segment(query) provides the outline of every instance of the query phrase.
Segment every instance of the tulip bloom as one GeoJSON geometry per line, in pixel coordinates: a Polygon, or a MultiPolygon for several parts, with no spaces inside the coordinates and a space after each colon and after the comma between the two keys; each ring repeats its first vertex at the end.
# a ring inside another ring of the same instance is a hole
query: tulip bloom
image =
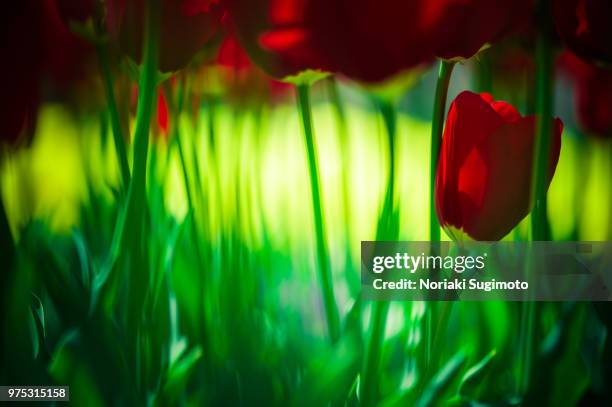
{"type": "MultiPolygon", "coordinates": [[[[155,120],[157,132],[156,134],[160,135],[166,138],[169,134],[171,122],[172,119],[165,90],[160,86],[157,92],[157,98],[155,120]]],[[[128,108],[131,115],[135,115],[137,110],[138,96],[139,90],[137,84],[132,85],[130,95],[130,102],[128,108]]],[[[169,80],[172,81],[174,77],[169,80]]]]}
{"type": "Polygon", "coordinates": [[[69,27],[72,21],[77,21],[76,18],[85,17],[84,13],[92,13],[91,9],[87,9],[85,1],[80,9],[68,7],[68,3],[73,4],[75,2],[44,0],[45,24],[44,40],[45,44],[45,55],[44,68],[49,78],[57,84],[60,91],[64,91],[71,85],[88,77],[90,70],[89,62],[93,56],[93,47],[88,42],[72,33],[69,27]],[[69,13],[62,15],[60,7],[64,7],[63,13],[69,13]]]}
{"type": "Polygon", "coordinates": [[[95,6],[95,0],[54,0],[55,3],[60,16],[62,20],[68,26],[73,22],[85,23],[86,21],[94,16],[95,6]]]}
{"type": "MultiPolygon", "coordinates": [[[[466,91],[457,96],[451,105],[445,127],[435,185],[435,202],[438,219],[449,235],[459,240],[463,233],[475,240],[495,241],[504,237],[529,213],[531,206],[532,169],[535,137],[535,116],[524,117],[510,104],[500,101],[494,101],[489,94],[477,94],[466,91]]],[[[559,157],[563,124],[557,117],[554,121],[551,143],[548,184],[552,179],[559,157]]]]}
{"type": "MultiPolygon", "coordinates": [[[[161,0],[161,13],[159,47],[159,70],[163,72],[175,71],[185,67],[198,52],[202,50],[213,41],[220,28],[224,10],[221,0],[161,0]]],[[[145,0],[109,0],[108,9],[111,20],[109,24],[111,33],[118,35],[120,48],[138,63],[141,63],[142,42],[145,14],[145,0]]]]}
{"type": "Polygon", "coordinates": [[[570,78],[574,82],[576,110],[576,115],[580,126],[584,131],[596,136],[612,136],[612,69],[606,69],[587,63],[569,52],[565,52],[560,56],[559,61],[560,68],[567,73],[570,78]]]}
{"type": "Polygon", "coordinates": [[[163,136],[167,137],[169,129],[169,114],[168,107],[164,91],[160,89],[158,94],[157,111],[157,123],[160,130],[163,136]]]}
{"type": "Polygon", "coordinates": [[[476,54],[484,47],[499,40],[510,33],[515,32],[527,25],[533,9],[533,0],[505,0],[501,1],[479,0],[454,0],[424,1],[428,16],[436,21],[434,36],[434,52],[437,57],[450,60],[463,59],[469,58],[476,54]]]}
{"type": "Polygon", "coordinates": [[[447,59],[470,58],[484,46],[498,39],[521,24],[531,12],[531,0],[506,0],[493,3],[486,0],[376,0],[229,0],[229,8],[240,41],[254,61],[270,74],[278,78],[295,75],[305,70],[324,70],[341,73],[353,79],[366,82],[380,82],[397,73],[432,61],[436,56],[447,59]]]}
{"type": "Polygon", "coordinates": [[[233,30],[242,47],[253,61],[267,73],[276,78],[281,79],[298,74],[307,70],[333,70],[321,52],[316,47],[314,36],[318,33],[306,24],[306,13],[311,4],[311,0],[228,0],[228,4],[233,30]]]}
{"type": "Polygon", "coordinates": [[[430,26],[430,22],[420,18],[423,1],[392,0],[375,2],[368,0],[351,1],[337,0],[229,0],[229,8],[235,31],[241,44],[254,62],[270,75],[279,79],[295,76],[306,70],[339,72],[351,78],[367,82],[381,81],[402,70],[433,60],[433,50],[423,25],[430,26]]]}
{"type": "Polygon", "coordinates": [[[41,89],[49,93],[57,93],[69,91],[73,83],[83,77],[89,51],[88,46],[74,37],[63,25],[52,0],[24,0],[17,2],[12,2],[4,8],[0,23],[2,32],[0,38],[6,61],[1,66],[1,75],[4,79],[4,92],[0,107],[0,119],[4,127],[0,133],[0,139],[10,144],[16,144],[21,136],[28,140],[35,123],[38,107],[44,95],[41,89]]]}
{"type": "Polygon", "coordinates": [[[226,92],[225,97],[233,103],[239,105],[248,105],[257,106],[278,99],[287,94],[291,87],[290,85],[276,80],[267,75],[258,67],[252,63],[246,53],[233,35],[228,35],[224,39],[219,48],[216,60],[218,71],[226,92]]]}
{"type": "Polygon", "coordinates": [[[556,0],[554,4],[554,17],[556,29],[564,43],[577,55],[588,60],[612,64],[612,25],[610,21],[612,14],[612,3],[608,0],[556,0]]]}
{"type": "Polygon", "coordinates": [[[0,147],[3,142],[12,143],[17,142],[20,135],[33,125],[39,96],[38,91],[40,71],[44,47],[42,39],[42,28],[43,16],[39,1],[35,0],[23,0],[25,1],[7,3],[0,17],[0,42],[5,58],[0,67],[0,73],[4,79],[3,86],[3,94],[0,100],[0,118],[2,125],[0,132],[0,147]]]}

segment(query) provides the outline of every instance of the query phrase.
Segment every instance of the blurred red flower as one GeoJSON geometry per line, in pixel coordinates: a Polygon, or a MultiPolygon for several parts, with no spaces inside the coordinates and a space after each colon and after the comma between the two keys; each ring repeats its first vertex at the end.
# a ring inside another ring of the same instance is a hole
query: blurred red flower
{"type": "Polygon", "coordinates": [[[0,140],[9,143],[14,143],[28,126],[32,124],[38,102],[38,93],[40,69],[42,61],[43,44],[42,39],[42,10],[37,0],[24,0],[17,2],[9,2],[3,6],[3,11],[0,18],[0,42],[5,59],[0,66],[0,74],[4,80],[2,97],[0,101],[0,119],[2,123],[2,129],[0,133],[0,140]]]}
{"type": "MultiPolygon", "coordinates": [[[[168,137],[170,129],[171,121],[172,120],[165,88],[161,86],[157,89],[157,99],[155,117],[155,121],[151,123],[158,126],[152,126],[155,137],[161,136],[165,139],[168,137]]],[[[128,107],[130,115],[136,115],[137,111],[139,91],[138,84],[132,83],[129,94],[129,103],[128,107]]],[[[170,86],[170,90],[173,91],[177,82],[174,76],[169,79],[170,86]]]]}
{"type": "Polygon", "coordinates": [[[157,111],[157,122],[160,130],[163,136],[167,137],[169,128],[169,114],[167,102],[164,91],[160,89],[158,94],[157,111]]]}
{"type": "Polygon", "coordinates": [[[312,37],[315,33],[307,27],[305,19],[306,8],[310,2],[309,0],[227,0],[232,28],[245,51],[256,64],[273,77],[280,79],[297,74],[308,69],[317,70],[330,70],[330,66],[324,60],[323,56],[316,47],[312,37]]]}
{"type": "Polygon", "coordinates": [[[91,49],[88,44],[72,35],[61,22],[54,0],[24,0],[17,2],[9,2],[3,9],[0,24],[2,48],[6,61],[0,65],[0,74],[4,79],[4,92],[0,108],[0,119],[3,124],[0,139],[14,144],[21,135],[30,136],[34,127],[38,106],[43,99],[61,97],[74,90],[72,85],[84,78],[91,49]]]}
{"type": "Polygon", "coordinates": [[[497,41],[506,35],[523,28],[529,24],[533,9],[533,0],[503,0],[499,1],[481,0],[439,0],[429,1],[425,0],[426,14],[430,20],[435,21],[434,34],[436,43],[434,52],[436,56],[445,59],[466,59],[474,55],[485,46],[497,41]]]}
{"type": "Polygon", "coordinates": [[[236,70],[247,69],[253,67],[248,56],[233,35],[228,35],[223,40],[219,48],[217,56],[217,63],[221,66],[236,70]]]}
{"type": "Polygon", "coordinates": [[[555,25],[560,37],[572,52],[581,57],[591,61],[597,61],[607,63],[612,63],[612,25],[610,21],[612,16],[612,1],[608,0],[555,0],[554,5],[554,13],[555,25]]]}
{"type": "Polygon", "coordinates": [[[592,135],[612,137],[612,69],[607,69],[590,64],[582,60],[570,52],[564,52],[559,58],[559,65],[561,69],[567,73],[574,82],[575,90],[575,106],[578,122],[582,129],[592,135]]]}
{"type": "Polygon", "coordinates": [[[90,72],[89,62],[94,54],[92,45],[85,40],[80,38],[70,31],[69,24],[73,19],[91,16],[93,5],[86,6],[90,1],[84,1],[82,6],[74,6],[74,1],[60,0],[43,0],[45,17],[45,30],[44,34],[45,48],[45,71],[56,84],[61,88],[85,78],[90,72]],[[64,7],[64,13],[69,13],[62,16],[62,7],[64,7]]]}
{"type": "Polygon", "coordinates": [[[200,13],[205,13],[210,11],[211,6],[215,4],[219,4],[221,0],[184,0],[182,6],[184,14],[189,17],[194,16],[200,13]]]}
{"type": "Polygon", "coordinates": [[[84,24],[86,21],[94,16],[95,6],[95,0],[54,0],[55,3],[60,16],[63,22],[64,22],[68,28],[73,20],[84,24]]]}
{"type": "MultiPolygon", "coordinates": [[[[225,10],[221,0],[161,0],[161,14],[159,48],[159,69],[163,72],[175,71],[185,67],[199,51],[203,50],[215,37],[219,30],[225,10]]],[[[118,36],[121,49],[138,63],[141,62],[142,37],[145,17],[145,0],[108,0],[109,26],[112,33],[118,36]]]]}
{"type": "Polygon", "coordinates": [[[318,70],[342,73],[354,79],[370,82],[381,81],[402,70],[433,60],[434,54],[427,28],[431,23],[421,18],[424,1],[380,0],[376,2],[369,0],[229,0],[230,12],[239,40],[252,59],[267,72],[278,79],[293,76],[307,70],[318,70]]]}
{"type": "Polygon", "coordinates": [[[446,58],[468,58],[477,53],[485,44],[496,40],[527,19],[531,10],[531,0],[491,2],[487,0],[438,0],[432,1],[376,0],[229,0],[230,10],[239,39],[254,61],[275,77],[282,78],[310,69],[340,72],[351,78],[368,82],[379,82],[399,72],[433,60],[435,56],[446,58]]]}
{"type": "MultiPolygon", "coordinates": [[[[474,240],[495,241],[504,237],[529,213],[531,206],[531,185],[535,127],[535,116],[524,117],[510,104],[492,99],[491,95],[485,93],[479,94],[466,91],[458,95],[451,105],[445,127],[436,179],[435,192],[436,211],[441,224],[453,238],[458,238],[461,231],[474,240]]],[[[557,118],[554,122],[550,156],[549,184],[552,179],[559,157],[563,123],[557,118]]]]}
{"type": "Polygon", "coordinates": [[[216,61],[217,65],[220,69],[220,77],[225,88],[225,97],[233,103],[240,105],[244,105],[259,106],[263,103],[268,103],[281,98],[291,91],[290,85],[274,79],[266,74],[257,66],[253,64],[248,56],[235,37],[230,33],[223,40],[219,48],[216,61]]]}

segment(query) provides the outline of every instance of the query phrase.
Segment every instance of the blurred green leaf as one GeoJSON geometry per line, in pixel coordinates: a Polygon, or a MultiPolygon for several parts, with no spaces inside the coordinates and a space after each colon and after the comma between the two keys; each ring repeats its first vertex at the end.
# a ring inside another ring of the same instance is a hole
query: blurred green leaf
{"type": "Polygon", "coordinates": [[[167,379],[162,388],[161,392],[157,396],[155,403],[155,405],[165,406],[168,405],[176,405],[181,395],[184,391],[187,385],[189,379],[197,363],[203,355],[202,350],[198,345],[189,351],[174,363],[170,365],[167,375],[167,379]]]}
{"type": "MultiPolygon", "coordinates": [[[[53,355],[52,360],[49,366],[49,372],[57,384],[70,386],[70,404],[77,406],[89,406],[93,407],[106,405],[98,387],[94,376],[87,363],[78,350],[78,343],[80,336],[76,330],[72,330],[67,332],[60,341],[53,355]]],[[[116,393],[106,395],[121,399],[120,389],[117,389],[116,393]]]]}
{"type": "Polygon", "coordinates": [[[494,358],[497,350],[493,349],[480,361],[469,369],[464,375],[461,381],[458,393],[462,396],[474,400],[478,398],[477,392],[485,377],[489,372],[489,367],[493,358],[494,358]]]}
{"type": "Polygon", "coordinates": [[[113,235],[108,254],[101,265],[99,271],[94,278],[91,293],[90,310],[94,310],[97,306],[101,299],[100,296],[105,290],[112,272],[116,268],[116,264],[121,252],[121,248],[127,213],[127,205],[121,205],[115,224],[113,235]]]}
{"type": "Polygon", "coordinates": [[[455,383],[466,361],[466,357],[463,351],[458,351],[432,379],[425,389],[415,405],[417,407],[439,406],[443,402],[445,397],[455,383]]]}
{"type": "Polygon", "coordinates": [[[32,292],[31,315],[31,322],[33,322],[33,328],[31,325],[32,341],[35,359],[40,358],[46,361],[49,357],[46,346],[46,340],[45,319],[43,306],[39,298],[32,292]]]}
{"type": "Polygon", "coordinates": [[[91,280],[90,256],[87,248],[87,244],[84,237],[81,232],[77,229],[73,227],[72,236],[77,252],[80,264],[81,273],[81,277],[83,284],[86,288],[89,288],[91,280]]]}
{"type": "Polygon", "coordinates": [[[359,371],[361,359],[361,354],[357,339],[354,335],[343,335],[333,347],[326,350],[314,358],[307,370],[303,380],[293,396],[291,404],[295,406],[303,406],[324,405],[331,402],[340,402],[347,399],[359,371]]]}

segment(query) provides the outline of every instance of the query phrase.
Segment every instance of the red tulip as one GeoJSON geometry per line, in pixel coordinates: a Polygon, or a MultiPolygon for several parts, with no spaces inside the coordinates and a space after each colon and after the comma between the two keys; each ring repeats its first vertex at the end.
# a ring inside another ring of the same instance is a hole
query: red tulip
{"type": "Polygon", "coordinates": [[[438,18],[428,18],[426,1],[388,0],[384,1],[362,0],[355,1],[335,0],[330,2],[323,0],[313,0],[308,15],[309,23],[318,35],[314,36],[318,48],[323,50],[333,69],[353,79],[368,82],[377,82],[382,81],[402,71],[433,61],[436,41],[434,36],[438,22],[438,18]]]}
{"type": "Polygon", "coordinates": [[[226,67],[237,71],[245,69],[250,69],[252,65],[248,56],[239,44],[234,36],[230,35],[224,38],[219,48],[217,56],[217,64],[223,67],[226,67]]]}
{"type": "Polygon", "coordinates": [[[258,67],[252,63],[244,50],[233,35],[228,35],[224,39],[219,48],[216,61],[225,90],[225,97],[229,99],[232,103],[240,105],[253,105],[257,106],[277,99],[287,94],[290,89],[290,85],[276,80],[267,75],[258,67]]]}
{"type": "Polygon", "coordinates": [[[612,63],[612,25],[610,21],[612,14],[612,2],[608,0],[556,0],[554,4],[554,13],[555,25],[560,36],[567,46],[577,55],[588,60],[612,63]]]}
{"type": "Polygon", "coordinates": [[[41,88],[49,94],[63,92],[70,89],[73,80],[81,78],[84,64],[87,60],[87,48],[69,33],[61,23],[52,0],[23,0],[18,2],[10,2],[3,9],[0,38],[5,59],[1,65],[1,76],[4,80],[4,89],[0,111],[0,120],[3,124],[0,139],[10,143],[15,143],[21,135],[29,135],[34,126],[38,108],[42,95],[41,88]]]}
{"type": "MultiPolygon", "coordinates": [[[[215,37],[220,27],[222,18],[224,14],[224,8],[219,0],[161,0],[161,12],[159,47],[159,68],[161,72],[175,71],[186,66],[198,52],[203,50],[215,37]]],[[[110,0],[108,6],[110,18],[109,25],[112,32],[118,31],[119,41],[121,49],[139,64],[141,60],[142,37],[145,15],[145,0],[110,0]]]]}
{"type": "Polygon", "coordinates": [[[0,120],[3,124],[0,139],[14,144],[21,135],[30,135],[35,123],[39,103],[47,96],[63,96],[73,89],[72,85],[77,81],[84,78],[91,47],[71,34],[61,21],[54,0],[24,0],[17,2],[10,2],[3,9],[0,38],[6,61],[2,62],[0,75],[4,80],[4,91],[0,108],[0,120]]]}
{"type": "Polygon", "coordinates": [[[168,107],[164,91],[160,89],[158,96],[157,111],[157,120],[158,126],[163,136],[167,136],[169,128],[169,114],[168,107]]]}
{"type": "Polygon", "coordinates": [[[533,9],[533,0],[505,0],[501,1],[479,0],[447,0],[425,1],[427,15],[436,21],[435,32],[436,43],[434,52],[436,56],[445,59],[466,59],[474,55],[485,46],[498,40],[510,33],[514,32],[527,25],[533,9]]]}
{"type": "Polygon", "coordinates": [[[280,79],[295,75],[306,70],[331,70],[323,55],[317,48],[313,36],[317,33],[306,25],[306,9],[311,0],[228,0],[228,6],[234,31],[242,46],[253,61],[265,71],[272,76],[280,79]]]}
{"type": "Polygon", "coordinates": [[[398,72],[432,61],[436,55],[445,58],[467,58],[473,55],[487,43],[497,40],[529,15],[531,0],[492,2],[485,0],[375,0],[229,0],[230,9],[240,41],[256,63],[274,76],[282,78],[309,69],[339,72],[351,78],[368,82],[379,82],[398,72]]]}
{"type": "MultiPolygon", "coordinates": [[[[44,69],[49,78],[58,85],[58,91],[65,91],[67,86],[87,77],[89,64],[94,54],[92,45],[85,40],[80,38],[70,31],[69,25],[72,18],[78,18],[80,13],[89,12],[85,6],[69,10],[67,4],[74,4],[74,1],[42,0],[45,14],[45,29],[44,36],[45,54],[44,69]],[[60,5],[63,4],[64,12],[70,14],[62,16],[60,5]],[[66,20],[62,20],[65,16],[66,20]]],[[[89,3],[84,0],[84,4],[89,3]]]]}
{"type": "Polygon", "coordinates": [[[575,85],[575,90],[576,112],[579,123],[582,129],[590,134],[598,136],[612,136],[612,69],[606,69],[589,64],[580,59],[570,52],[566,52],[560,56],[559,61],[561,68],[569,74],[575,85]]]}
{"type": "Polygon", "coordinates": [[[69,27],[71,22],[76,21],[76,22],[85,23],[86,21],[94,16],[95,6],[95,0],[54,0],[55,3],[60,16],[66,25],[69,27]]]}
{"type": "Polygon", "coordinates": [[[434,56],[428,28],[433,24],[419,17],[423,14],[423,1],[383,0],[379,1],[363,0],[230,0],[230,11],[239,40],[252,59],[267,72],[278,79],[293,76],[307,70],[319,70],[342,73],[354,79],[370,82],[380,81],[402,70],[433,60],[434,56]]]}
{"type": "MultiPolygon", "coordinates": [[[[435,185],[435,200],[437,214],[441,224],[453,238],[458,238],[462,231],[474,240],[492,241],[499,240],[507,234],[529,213],[531,206],[531,187],[535,126],[535,116],[524,117],[510,104],[500,101],[494,101],[489,94],[476,94],[465,90],[451,104],[445,127],[435,185]]],[[[559,119],[555,119],[551,146],[548,184],[550,182],[558,162],[563,124],[559,119]]]]}
{"type": "MultiPolygon", "coordinates": [[[[171,115],[166,94],[164,88],[160,86],[157,91],[157,99],[155,121],[156,127],[154,128],[156,131],[155,136],[162,136],[166,139],[169,134],[171,119],[171,115]]],[[[129,93],[129,103],[127,107],[130,115],[135,115],[137,110],[139,89],[137,84],[133,83],[129,93]]],[[[174,85],[174,77],[169,79],[171,84],[174,85]]]]}
{"type": "Polygon", "coordinates": [[[0,68],[0,75],[3,79],[3,91],[0,100],[0,121],[2,125],[0,132],[0,142],[15,143],[25,130],[32,127],[34,121],[39,95],[39,80],[44,47],[42,39],[43,25],[43,11],[39,0],[24,0],[16,2],[9,2],[3,6],[3,11],[0,17],[0,41],[4,58],[0,68]]]}

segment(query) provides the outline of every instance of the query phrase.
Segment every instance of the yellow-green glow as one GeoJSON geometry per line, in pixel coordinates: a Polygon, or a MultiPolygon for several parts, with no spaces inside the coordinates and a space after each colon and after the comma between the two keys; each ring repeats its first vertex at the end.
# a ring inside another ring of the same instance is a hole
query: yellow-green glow
{"type": "Polygon", "coordinates": [[[2,184],[8,214],[13,232],[17,233],[20,227],[32,217],[47,220],[51,228],[57,231],[66,231],[79,222],[79,206],[85,197],[85,181],[80,129],[69,112],[57,105],[47,105],[41,109],[37,126],[38,131],[31,147],[22,149],[7,158],[2,169],[2,184]]]}
{"type": "MultiPolygon", "coordinates": [[[[229,230],[237,221],[243,240],[253,248],[261,247],[264,233],[275,248],[313,251],[314,237],[306,158],[297,108],[286,104],[263,110],[258,118],[252,111],[237,111],[230,106],[218,106],[215,120],[216,134],[214,150],[208,139],[208,115],[202,114],[198,128],[194,128],[192,117],[183,114],[180,119],[180,129],[195,206],[209,207],[208,212],[200,211],[199,220],[206,231],[229,230]],[[204,197],[199,197],[192,151],[196,149],[204,197]]],[[[66,231],[79,223],[79,205],[86,200],[85,179],[112,199],[111,187],[116,187],[118,180],[117,164],[111,141],[100,142],[98,118],[78,119],[59,106],[47,105],[40,112],[38,131],[32,146],[9,154],[2,167],[2,184],[8,212],[14,232],[30,218],[40,218],[48,221],[54,229],[66,231]]],[[[331,104],[319,103],[313,109],[327,235],[335,269],[343,268],[344,258],[341,254],[348,239],[355,261],[358,255],[360,241],[374,238],[377,215],[382,201],[387,170],[387,149],[382,120],[375,110],[347,105],[348,141],[342,145],[337,119],[331,104]],[[348,190],[350,213],[345,213],[343,181],[349,181],[348,190]]],[[[556,173],[549,191],[549,214],[555,238],[568,238],[576,224],[583,239],[601,240],[606,238],[611,199],[608,181],[611,172],[607,144],[579,141],[566,132],[556,173]]],[[[400,232],[402,240],[427,240],[428,204],[426,200],[428,184],[429,124],[400,114],[398,118],[397,151],[397,204],[400,211],[400,232]]],[[[176,146],[170,149],[171,139],[152,142],[156,162],[151,175],[163,181],[166,207],[178,219],[184,218],[188,208],[183,175],[176,146]]]]}

